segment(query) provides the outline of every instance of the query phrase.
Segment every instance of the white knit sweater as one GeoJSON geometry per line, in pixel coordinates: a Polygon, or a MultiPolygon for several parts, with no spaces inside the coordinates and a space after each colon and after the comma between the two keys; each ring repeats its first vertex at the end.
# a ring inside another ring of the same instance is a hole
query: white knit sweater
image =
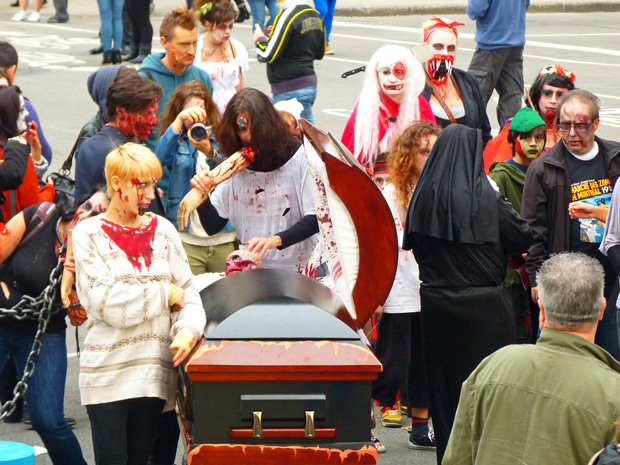
{"type": "Polygon", "coordinates": [[[198,342],[204,331],[206,319],[199,294],[192,285],[192,276],[183,247],[174,226],[164,218],[151,214],[151,220],[142,228],[126,228],[100,216],[80,222],[73,231],[73,241],[76,266],[76,282],[79,298],[89,317],[85,325],[88,331],[80,360],[81,369],[79,379],[82,405],[112,402],[129,398],[150,397],[172,400],[175,389],[175,377],[169,345],[179,331],[189,332],[198,342]],[[181,311],[172,313],[168,304],[171,292],[171,282],[185,290],[185,306],[181,311]]]}

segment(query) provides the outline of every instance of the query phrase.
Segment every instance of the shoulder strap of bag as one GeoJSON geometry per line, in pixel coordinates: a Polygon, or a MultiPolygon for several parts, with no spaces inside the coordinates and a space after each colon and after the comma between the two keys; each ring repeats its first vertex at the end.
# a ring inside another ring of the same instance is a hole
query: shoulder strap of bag
{"type": "Polygon", "coordinates": [[[12,219],[17,213],[17,203],[16,192],[15,190],[11,190],[10,189],[9,194],[10,200],[9,198],[10,206],[10,213],[12,219]]]}
{"type": "Polygon", "coordinates": [[[592,465],[596,463],[597,463],[597,459],[601,454],[604,450],[605,449],[602,449],[596,453],[591,459],[588,463],[588,465],[592,465]]]}
{"type": "Polygon", "coordinates": [[[37,207],[36,211],[27,227],[34,225],[30,231],[22,240],[19,245],[19,247],[23,247],[39,233],[40,231],[50,220],[57,207],[54,203],[44,202],[37,207]]]}
{"type": "Polygon", "coordinates": [[[426,84],[432,89],[432,93],[435,97],[446,114],[452,124],[456,124],[457,122],[445,101],[441,95],[432,81],[426,69],[424,69],[426,78],[426,84]]]}
{"type": "Polygon", "coordinates": [[[77,138],[67,158],[66,159],[63,163],[59,171],[63,174],[69,176],[72,168],[73,159],[77,151],[77,148],[79,137],[77,138]]]}

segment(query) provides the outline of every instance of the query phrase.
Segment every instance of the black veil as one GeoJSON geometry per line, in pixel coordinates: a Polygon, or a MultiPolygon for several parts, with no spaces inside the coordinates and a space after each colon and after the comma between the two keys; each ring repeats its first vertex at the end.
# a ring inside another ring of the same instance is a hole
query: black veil
{"type": "Polygon", "coordinates": [[[460,124],[453,124],[445,128],[435,143],[421,174],[408,210],[403,248],[408,249],[412,248],[411,233],[418,233],[453,242],[467,244],[479,244],[499,241],[499,226],[497,196],[483,169],[482,140],[480,129],[472,129],[460,124]]]}

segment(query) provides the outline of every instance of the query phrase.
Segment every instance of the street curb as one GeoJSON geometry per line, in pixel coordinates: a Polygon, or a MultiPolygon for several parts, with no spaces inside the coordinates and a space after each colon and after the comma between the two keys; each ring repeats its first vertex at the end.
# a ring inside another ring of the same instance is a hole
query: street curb
{"type": "MultiPolygon", "coordinates": [[[[376,16],[433,15],[453,15],[466,13],[466,6],[461,5],[425,6],[413,6],[385,5],[387,6],[365,7],[336,7],[335,12],[335,16],[364,17],[376,16]]],[[[527,13],[583,13],[606,12],[616,12],[620,11],[620,1],[616,2],[591,2],[575,3],[559,2],[555,3],[531,5],[527,13]]]]}

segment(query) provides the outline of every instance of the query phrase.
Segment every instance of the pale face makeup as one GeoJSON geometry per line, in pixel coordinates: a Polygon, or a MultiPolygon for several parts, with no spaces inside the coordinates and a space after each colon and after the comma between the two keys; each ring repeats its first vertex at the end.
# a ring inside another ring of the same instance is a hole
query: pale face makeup
{"type": "Polygon", "coordinates": [[[26,118],[29,114],[25,107],[24,97],[20,95],[19,98],[20,106],[20,110],[17,121],[17,127],[19,134],[24,132],[29,128],[26,122],[26,118]]]}
{"type": "Polygon", "coordinates": [[[562,105],[561,113],[558,119],[558,123],[585,124],[593,123],[585,132],[579,133],[571,126],[570,132],[559,131],[564,144],[574,155],[585,155],[594,147],[595,141],[595,132],[598,128],[599,120],[597,119],[593,121],[590,115],[590,109],[588,105],[574,98],[562,105]]]}
{"type": "Polygon", "coordinates": [[[77,224],[83,220],[90,217],[96,216],[107,211],[110,201],[106,194],[102,192],[95,192],[89,199],[79,206],[75,214],[71,227],[72,229],[77,224]]]}
{"type": "Polygon", "coordinates": [[[398,102],[402,97],[401,95],[404,89],[407,71],[403,62],[397,62],[388,67],[382,68],[377,71],[378,78],[382,91],[393,100],[398,102]]]}
{"type": "Polygon", "coordinates": [[[457,47],[457,38],[451,31],[444,29],[438,29],[431,34],[426,43],[434,55],[450,55],[454,57],[456,55],[457,47]]]}
{"type": "Polygon", "coordinates": [[[547,84],[543,84],[540,95],[538,106],[541,114],[543,114],[547,119],[551,118],[555,118],[557,104],[559,100],[569,89],[555,87],[547,84]]]}
{"type": "Polygon", "coordinates": [[[210,24],[209,31],[209,38],[213,44],[221,44],[229,40],[231,36],[234,24],[234,20],[225,23],[217,24],[210,24]]]}

